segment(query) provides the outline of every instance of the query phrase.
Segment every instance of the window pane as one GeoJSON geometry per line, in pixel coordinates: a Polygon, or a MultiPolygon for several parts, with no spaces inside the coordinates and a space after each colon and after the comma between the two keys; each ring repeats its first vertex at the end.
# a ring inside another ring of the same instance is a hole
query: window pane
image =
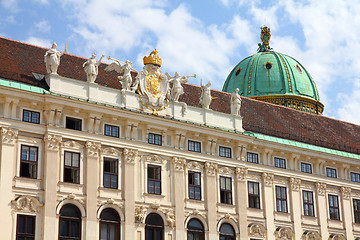
{"type": "Polygon", "coordinates": [[[155,240],[153,234],[154,234],[153,231],[155,230],[151,229],[147,229],[146,232],[147,236],[146,234],[146,239],[149,240],[155,240]]]}
{"type": "Polygon", "coordinates": [[[19,215],[17,219],[17,232],[20,233],[25,233],[25,224],[26,218],[25,216],[21,216],[19,215]]]}
{"type": "Polygon", "coordinates": [[[35,218],[33,217],[29,217],[31,216],[27,217],[27,233],[30,234],[34,234],[35,224],[35,218]]]}
{"type": "Polygon", "coordinates": [[[110,187],[111,182],[110,179],[110,175],[108,174],[104,174],[104,187],[110,187]]]}
{"type": "Polygon", "coordinates": [[[72,158],[72,166],[75,167],[79,167],[79,159],[80,155],[76,153],[73,153],[72,156],[73,160],[72,158]]]}
{"type": "Polygon", "coordinates": [[[194,184],[196,185],[200,185],[200,173],[194,173],[194,184]]]}
{"type": "Polygon", "coordinates": [[[71,166],[71,157],[73,155],[69,152],[65,152],[65,166],[71,166]]]}
{"type": "Polygon", "coordinates": [[[30,112],[26,110],[24,110],[23,113],[23,121],[30,122],[30,112]]]}
{"type": "Polygon", "coordinates": [[[116,240],[116,229],[115,225],[111,224],[109,227],[109,240],[116,240]]]}
{"type": "Polygon", "coordinates": [[[68,236],[69,230],[69,222],[66,220],[61,220],[60,223],[60,236],[68,236]]]}
{"type": "Polygon", "coordinates": [[[25,146],[22,146],[21,149],[21,160],[28,160],[29,152],[29,148],[25,146]]]}
{"type": "Polygon", "coordinates": [[[37,148],[33,147],[31,148],[30,149],[30,155],[29,160],[32,161],[37,161],[37,148]]]}
{"type": "Polygon", "coordinates": [[[78,237],[79,235],[79,222],[77,221],[71,221],[71,237],[78,237]]]}
{"type": "Polygon", "coordinates": [[[102,222],[100,229],[101,228],[100,232],[101,230],[100,236],[100,240],[108,240],[107,237],[107,224],[103,224],[102,222]]]}

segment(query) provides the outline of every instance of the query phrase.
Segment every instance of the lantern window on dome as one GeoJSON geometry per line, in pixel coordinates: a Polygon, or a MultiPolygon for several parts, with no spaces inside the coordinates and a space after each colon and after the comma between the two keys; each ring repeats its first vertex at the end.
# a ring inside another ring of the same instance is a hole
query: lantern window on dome
{"type": "Polygon", "coordinates": [[[270,70],[272,67],[272,63],[268,62],[267,61],[264,65],[265,69],[270,70]]]}
{"type": "Polygon", "coordinates": [[[238,67],[235,73],[235,76],[239,75],[239,74],[242,69],[242,68],[239,67],[239,69],[238,67]]]}
{"type": "Polygon", "coordinates": [[[295,67],[299,73],[302,73],[302,70],[298,64],[297,63],[295,67]]]}

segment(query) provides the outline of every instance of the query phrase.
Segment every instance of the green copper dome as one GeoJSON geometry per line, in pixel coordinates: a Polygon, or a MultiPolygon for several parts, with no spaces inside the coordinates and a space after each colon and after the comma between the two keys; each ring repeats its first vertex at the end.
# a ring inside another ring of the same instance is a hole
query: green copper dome
{"type": "Polygon", "coordinates": [[[299,110],[312,113],[321,114],[323,110],[323,105],[319,101],[319,95],[315,84],[312,78],[306,69],[295,59],[287,55],[272,51],[268,44],[271,36],[269,27],[263,27],[261,35],[264,44],[259,44],[259,52],[243,60],[235,66],[228,76],[223,87],[223,91],[233,93],[238,87],[240,95],[293,108],[299,110]],[[264,38],[268,41],[264,42],[264,38]]]}

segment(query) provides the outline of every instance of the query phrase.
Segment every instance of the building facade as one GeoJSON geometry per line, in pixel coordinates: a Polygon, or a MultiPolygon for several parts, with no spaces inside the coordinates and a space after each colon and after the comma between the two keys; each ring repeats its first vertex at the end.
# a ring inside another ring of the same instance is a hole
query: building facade
{"type": "MultiPolygon", "coordinates": [[[[183,88],[179,101],[167,96],[167,90],[158,92],[166,101],[153,100],[145,92],[154,86],[146,81],[156,78],[149,75],[151,71],[158,73],[161,64],[157,52],[153,52],[136,79],[133,71],[130,85],[119,86],[116,76],[103,70],[111,65],[99,64],[98,80],[94,82],[85,79],[87,73],[78,71],[85,59],[65,54],[55,69],[42,63],[45,49],[1,38],[2,53],[0,75],[0,126],[1,132],[0,181],[1,239],[129,239],[146,240],[197,239],[201,240],[230,239],[304,239],[360,239],[360,175],[359,160],[360,126],[252,99],[241,98],[241,112],[230,112],[232,94],[194,86],[181,83],[183,88]],[[218,98],[206,103],[207,92],[218,98]],[[136,89],[130,89],[137,80],[139,84],[136,89]],[[287,126],[295,134],[291,135],[283,126],[287,126]],[[312,141],[318,137],[325,141],[312,141]]],[[[121,82],[126,83],[125,74],[121,82]]]]}

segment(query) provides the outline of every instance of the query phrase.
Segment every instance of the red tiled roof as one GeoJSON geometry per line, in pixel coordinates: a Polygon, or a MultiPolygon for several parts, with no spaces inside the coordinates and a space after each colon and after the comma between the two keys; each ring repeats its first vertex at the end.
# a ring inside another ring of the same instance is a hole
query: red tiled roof
{"type": "MultiPolygon", "coordinates": [[[[245,130],[268,135],[297,141],[347,152],[360,154],[360,126],[346,122],[326,117],[307,113],[276,105],[243,97],[242,100],[241,114],[243,117],[243,126],[245,130]]],[[[16,41],[0,37],[0,77],[7,79],[32,85],[46,88],[45,82],[36,80],[31,72],[46,74],[44,59],[44,55],[47,49],[16,41]]],[[[86,81],[86,77],[82,65],[87,59],[68,54],[64,54],[61,58],[61,63],[58,70],[59,75],[74,79],[86,81]]],[[[230,94],[225,92],[212,90],[212,96],[216,97],[211,103],[210,108],[214,110],[226,113],[230,113],[230,94]]],[[[98,84],[118,89],[122,89],[115,72],[104,72],[105,64],[101,64],[99,68],[99,73],[96,81],[98,84]]],[[[200,87],[190,84],[184,84],[184,93],[179,100],[185,102],[189,105],[199,107],[200,87]]]]}

